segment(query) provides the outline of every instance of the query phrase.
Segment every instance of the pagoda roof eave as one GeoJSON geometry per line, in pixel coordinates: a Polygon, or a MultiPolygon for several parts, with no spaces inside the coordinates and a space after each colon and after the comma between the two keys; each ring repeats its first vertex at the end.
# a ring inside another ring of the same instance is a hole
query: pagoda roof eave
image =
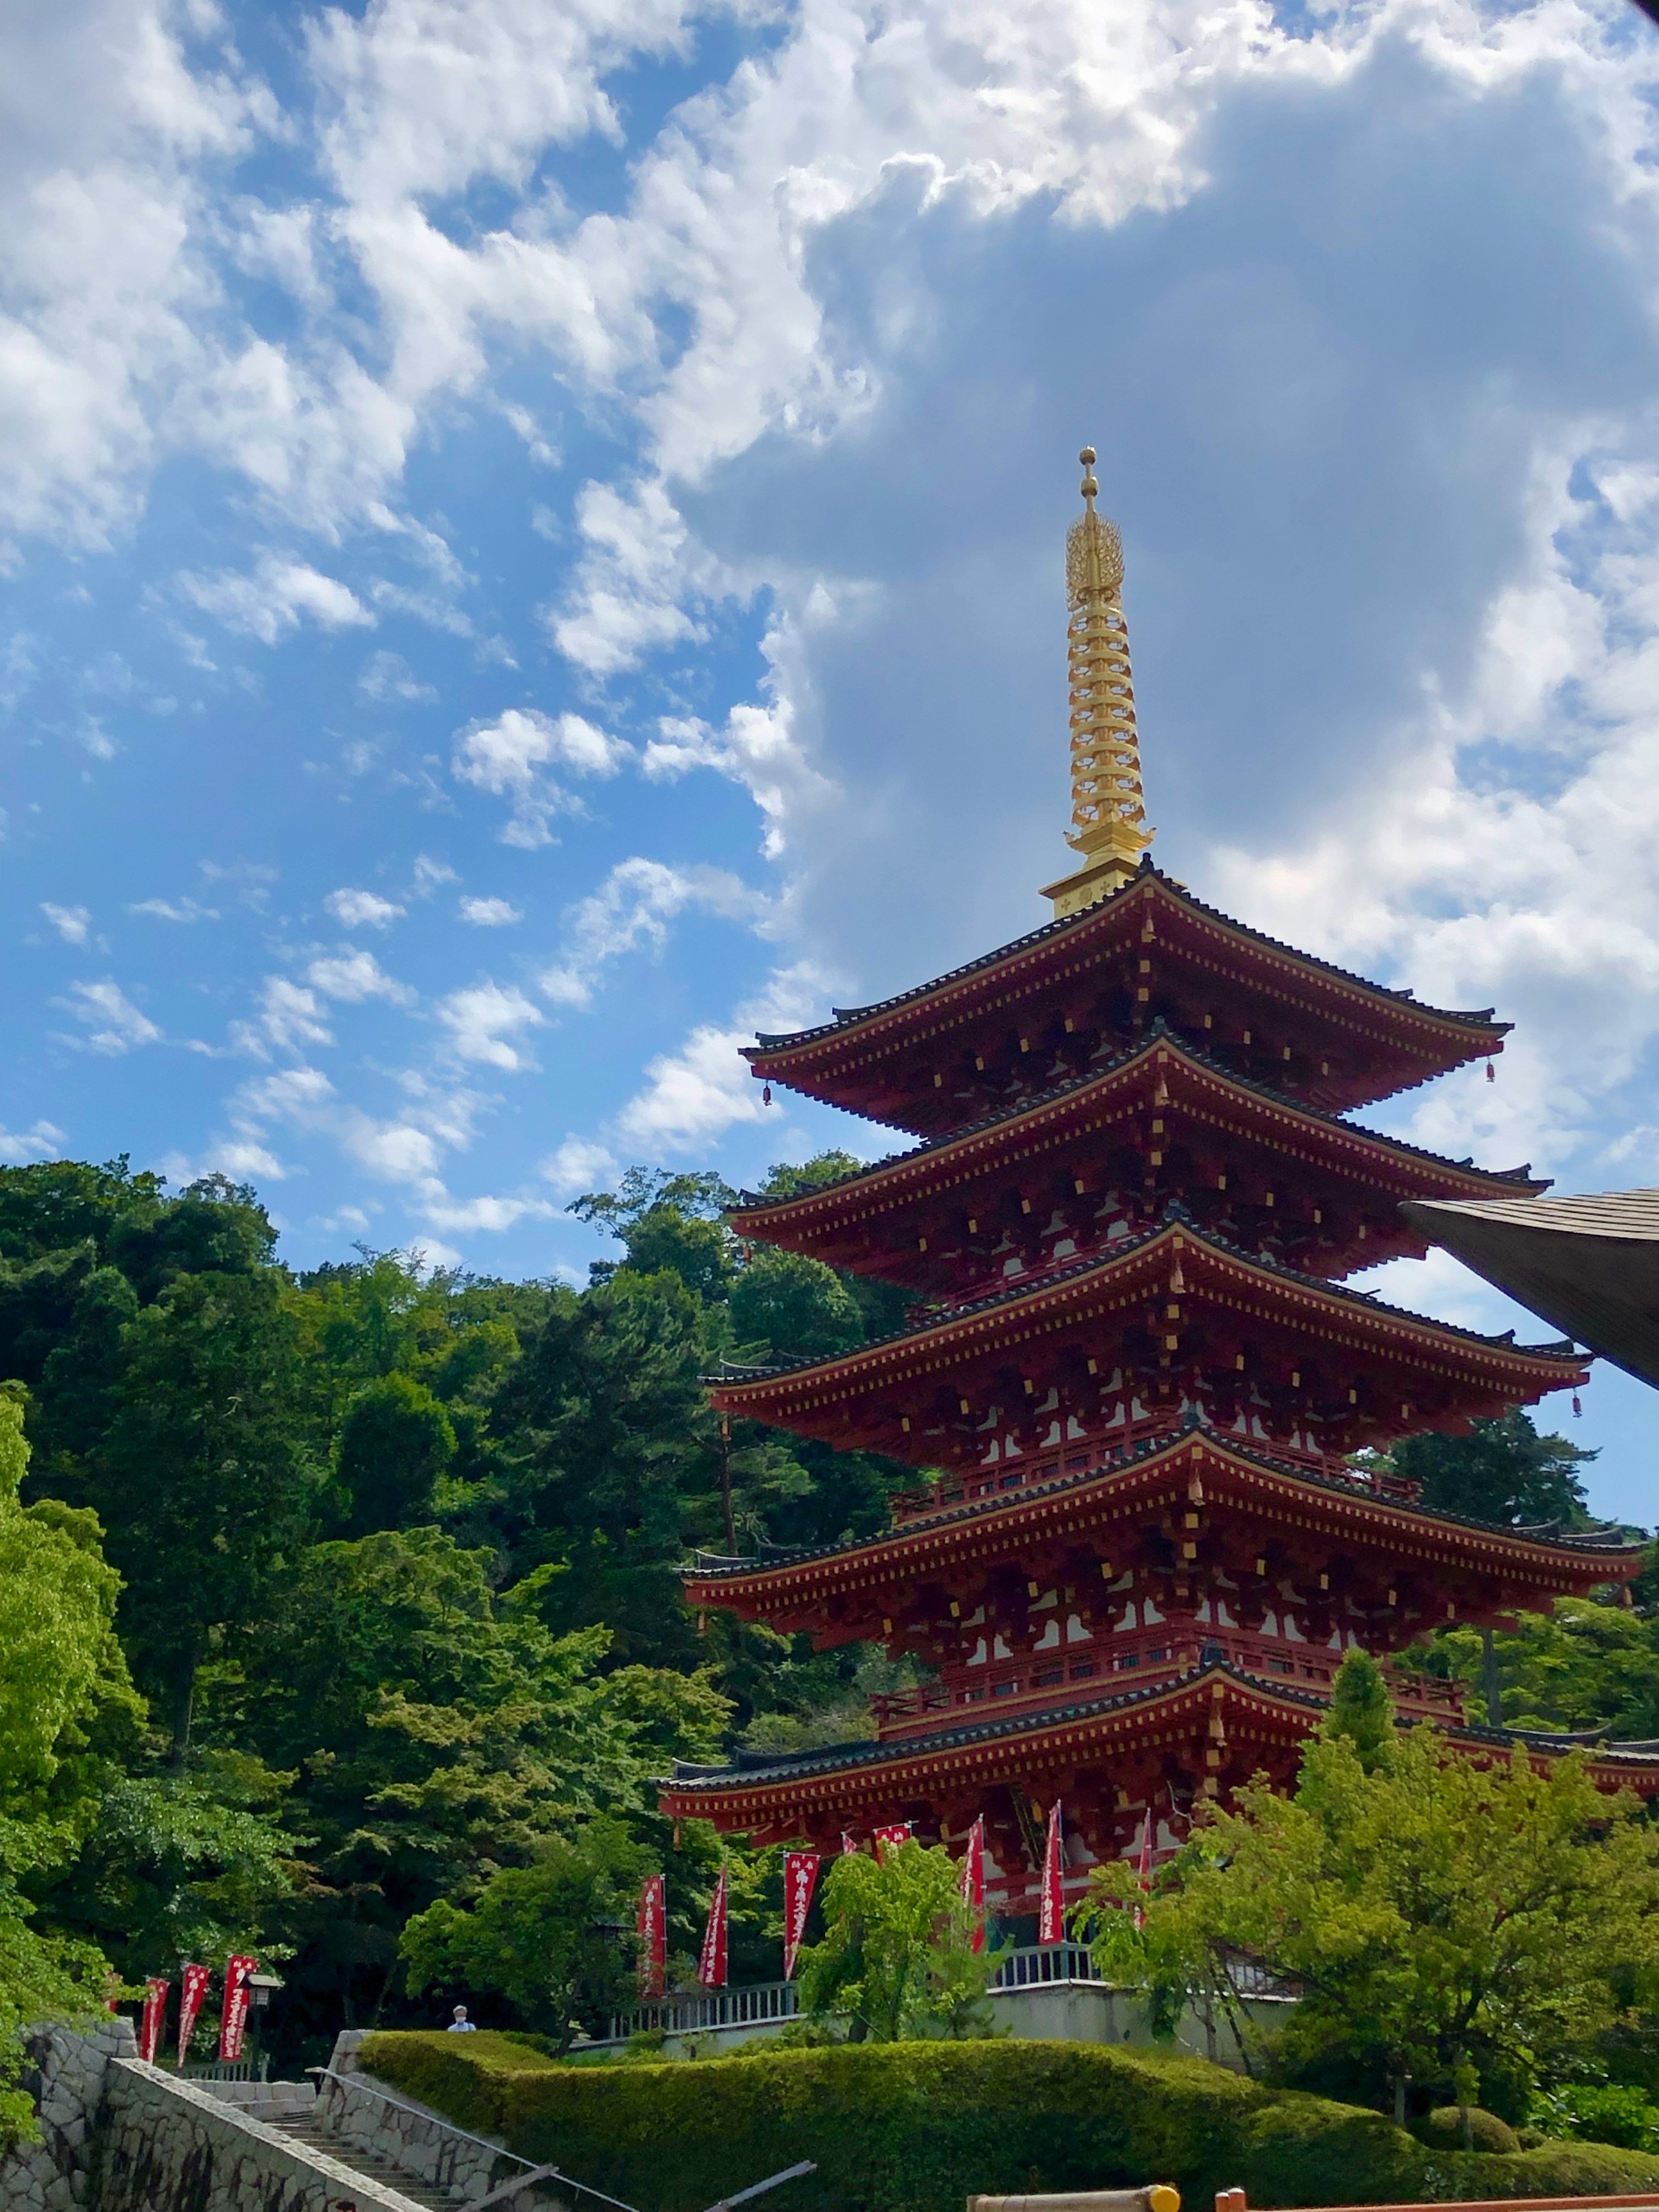
{"type": "MultiPolygon", "coordinates": [[[[1206,1712],[1218,1702],[1249,1710],[1259,1719],[1279,1717],[1291,1739],[1310,1735],[1311,1723],[1328,1711],[1328,1701],[1312,1692],[1255,1675],[1224,1657],[1209,1657],[1184,1676],[1088,1699],[1074,1700],[1030,1713],[947,1727],[926,1736],[860,1741],[786,1754],[739,1754],[736,1764],[719,1768],[677,1762],[674,1773],[654,1782],[665,1812],[693,1817],[713,1809],[712,1800],[726,1799],[730,1813],[763,1814],[769,1796],[781,1812],[814,1790],[890,1770],[890,1788],[936,1778],[953,1784],[994,1780],[998,1753],[1018,1751],[1024,1765],[1044,1747],[1070,1764],[1131,1719],[1167,1720],[1185,1705],[1206,1712]]],[[[1454,1743],[1496,1751],[1518,1747],[1547,1758],[1583,1750],[1608,1778],[1647,1776],[1659,1789],[1659,1746],[1604,1741],[1595,1747],[1533,1732],[1492,1729],[1467,1723],[1441,1730],[1454,1743]]]]}
{"type": "MultiPolygon", "coordinates": [[[[1149,886],[1213,926],[1218,926],[1273,960],[1337,988],[1343,995],[1358,995],[1378,1009],[1423,1029],[1468,1032],[1471,1057],[1478,1056],[1482,1041],[1499,1041],[1514,1025],[1493,1020],[1493,1009],[1449,1011],[1418,1003],[1411,992],[1382,986],[1260,932],[1196,898],[1188,888],[1158,869],[1147,858],[1136,878],[1120,890],[1073,915],[1053,921],[922,985],[863,1007],[834,1009],[831,1022],[792,1033],[757,1033],[757,1045],[741,1048],[751,1063],[780,1061],[831,1041],[844,1042],[857,1030],[872,1030],[936,996],[989,975],[1004,963],[1024,957],[1043,946],[1091,933],[1105,918],[1121,916],[1126,902],[1147,896],[1149,886]]],[[[787,1080],[783,1068],[767,1071],[787,1080]]]]}
{"type": "Polygon", "coordinates": [[[845,1395],[866,1378],[871,1385],[887,1379],[879,1371],[901,1346],[918,1350],[932,1343],[944,1352],[952,1339],[979,1334],[975,1325],[999,1311],[1012,1316],[1024,1304],[1042,1301],[1091,1278],[1103,1283],[1146,1255],[1163,1240],[1183,1240],[1198,1253],[1207,1252],[1271,1285],[1328,1302],[1352,1316],[1363,1314],[1424,1333],[1428,1341],[1562,1367],[1561,1384],[1584,1365],[1571,1342],[1516,1346],[1512,1331],[1488,1335],[1388,1304],[1372,1295],[1310,1276],[1195,1226],[1178,1201],[1169,1202],[1162,1220],[1139,1236],[1123,1238],[1105,1258],[1091,1256],[1048,1273],[1034,1285],[1017,1285],[956,1308],[947,1316],[883,1337],[827,1361],[805,1358],[744,1369],[738,1373],[703,1378],[723,1409],[740,1413],[747,1410],[738,1393],[770,1384],[811,1378],[845,1395]]]}
{"type": "Polygon", "coordinates": [[[1531,1177],[1528,1166],[1506,1170],[1477,1170],[1471,1162],[1455,1162],[1401,1139],[1361,1127],[1237,1073],[1168,1030],[1160,1017],[1141,1044],[1120,1054],[1096,1070],[902,1152],[890,1154],[811,1190],[774,1199],[745,1191],[729,1217],[733,1226],[764,1236],[766,1224],[808,1217],[844,1194],[873,1188],[884,1181],[901,1182],[996,1132],[1014,1137],[1054,1109],[1080,1100],[1091,1089],[1112,1084],[1160,1051],[1182,1058],[1192,1069],[1245,1098],[1293,1116],[1318,1133],[1340,1136],[1408,1164],[1420,1162],[1485,1193],[1499,1184],[1507,1194],[1543,1192],[1550,1182],[1531,1177]]]}
{"type": "MultiPolygon", "coordinates": [[[[1378,1495],[1339,1478],[1296,1468],[1192,1418],[1181,1432],[1128,1445],[1103,1467],[1029,1485],[1018,1492],[941,1508],[880,1535],[858,1541],[776,1553],[769,1560],[697,1557],[684,1574],[691,1601],[720,1607],[738,1599],[773,1606],[795,1595],[791,1584],[811,1582],[799,1597],[824,1595],[824,1571],[838,1564],[902,1574],[921,1565],[936,1570],[942,1546],[970,1532],[1014,1542],[1024,1524],[1050,1520],[1054,1504],[1096,1491],[1109,1492],[1131,1474],[1146,1477],[1191,1454],[1195,1445],[1254,1477],[1267,1477],[1362,1515],[1385,1534],[1421,1530],[1478,1538],[1499,1558],[1545,1574],[1570,1565],[1578,1577],[1593,1566],[1604,1580],[1623,1579],[1645,1553],[1645,1541],[1626,1541],[1616,1523],[1585,1532],[1548,1532],[1504,1526],[1378,1495]]],[[[1053,1533],[1034,1525],[1031,1534],[1053,1533]]]]}

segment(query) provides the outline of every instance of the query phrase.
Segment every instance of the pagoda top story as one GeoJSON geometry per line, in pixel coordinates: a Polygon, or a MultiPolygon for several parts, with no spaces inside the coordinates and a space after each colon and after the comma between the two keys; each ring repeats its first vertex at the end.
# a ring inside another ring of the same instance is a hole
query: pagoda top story
{"type": "Polygon", "coordinates": [[[1144,806],[1127,625],[1120,600],[1124,563],[1116,526],[1096,513],[1092,449],[1085,447],[1084,514],[1070,529],[1066,557],[1073,807],[1068,838],[1082,865],[1044,890],[1054,913],[1048,925],[929,982],[868,1006],[836,1009],[830,1023],[793,1034],[763,1035],[745,1053],[754,1074],[917,1135],[934,1138],[1026,1101],[1132,1046],[1156,1019],[1249,1081],[1262,1082],[1319,1111],[1341,1115],[1499,1051],[1510,1025],[1494,1021],[1492,1012],[1435,1009],[1288,946],[1210,908],[1152,865],[1144,806]]]}

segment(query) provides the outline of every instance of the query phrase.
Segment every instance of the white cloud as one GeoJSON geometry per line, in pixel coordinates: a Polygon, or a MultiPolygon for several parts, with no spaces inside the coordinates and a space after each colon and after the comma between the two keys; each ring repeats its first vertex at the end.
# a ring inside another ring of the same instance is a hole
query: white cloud
{"type": "Polygon", "coordinates": [[[221,918],[218,910],[206,907],[187,896],[176,901],[155,898],[131,904],[126,910],[130,913],[181,924],[192,924],[200,921],[216,921],[221,918]]]}
{"type": "Polygon", "coordinates": [[[423,899],[429,896],[439,888],[459,880],[456,871],[446,862],[424,854],[416,856],[412,871],[411,896],[423,899]]]}
{"type": "Polygon", "coordinates": [[[412,703],[434,700],[438,696],[435,688],[416,677],[402,656],[386,650],[374,653],[360,675],[356,687],[361,696],[374,703],[412,703]]]}
{"type": "Polygon", "coordinates": [[[538,1198],[485,1195],[465,1200],[447,1198],[429,1200],[422,1208],[424,1218],[438,1228],[458,1233],[481,1231],[500,1233],[509,1230],[524,1218],[552,1218],[558,1210],[545,1200],[538,1198]]]}
{"type": "Polygon", "coordinates": [[[754,1079],[739,1048],[752,1042],[755,1030],[785,1031],[822,1020],[828,987],[825,977],[805,961],[773,975],[762,994],[736,1010],[732,1027],[699,1024],[677,1052],[655,1058],[647,1066],[646,1084],[617,1117],[617,1130],[632,1143],[653,1152],[692,1152],[715,1142],[735,1123],[757,1123],[782,1109],[765,1105],[763,1085],[754,1079]]]}
{"type": "Polygon", "coordinates": [[[64,1004],[92,1033],[82,1042],[88,1049],[112,1057],[158,1041],[162,1034],[159,1027],[130,1000],[118,984],[107,978],[95,982],[75,982],[64,1004]]]}
{"type": "Polygon", "coordinates": [[[307,985],[334,1000],[357,1005],[376,998],[400,1006],[412,1004],[416,994],[410,988],[381,969],[372,953],[347,946],[339,956],[320,957],[311,962],[305,974],[307,985]]]}
{"type": "Polygon", "coordinates": [[[669,921],[690,908],[757,924],[768,915],[767,902],[727,872],[706,867],[678,868],[635,856],[615,866],[599,890],[580,902],[566,916],[565,948],[560,960],[542,971],[536,980],[544,994],[556,1003],[579,1007],[589,1006],[605,966],[642,945],[659,951],[666,943],[669,921]]]}
{"type": "Polygon", "coordinates": [[[554,1187],[561,1197],[570,1198],[601,1186],[618,1173],[618,1163],[606,1146],[569,1133],[552,1154],[541,1163],[538,1172],[554,1187]]]}
{"type": "Polygon", "coordinates": [[[252,1021],[233,1024],[232,1037],[238,1048],[259,1058],[267,1058],[269,1046],[280,1050],[295,1050],[307,1044],[331,1044],[334,1040],[314,991],[296,984],[288,978],[272,975],[264,980],[258,1013],[252,1021]]]}
{"type": "Polygon", "coordinates": [[[12,1132],[0,1126],[0,1162],[10,1165],[25,1165],[37,1160],[62,1156],[67,1140],[64,1131],[45,1119],[36,1121],[27,1131],[12,1132]]]}
{"type": "Polygon", "coordinates": [[[345,584],[315,569],[307,562],[266,553],[251,574],[227,571],[210,577],[182,571],[177,580],[179,588],[194,605],[232,630],[272,646],[307,617],[326,631],[374,624],[375,617],[345,584]]]}
{"type": "Polygon", "coordinates": [[[459,903],[459,918],[469,924],[478,927],[493,927],[510,926],[523,921],[523,912],[506,899],[497,896],[465,896],[459,903]]]}
{"type": "Polygon", "coordinates": [[[325,908],[346,928],[369,927],[384,929],[407,910],[401,905],[368,890],[343,888],[328,894],[324,902],[325,908]]]}
{"type": "Polygon", "coordinates": [[[42,901],[40,909],[65,943],[77,945],[86,944],[88,936],[91,917],[88,909],[82,906],[65,907],[42,901]]]}
{"type": "MultiPolygon", "coordinates": [[[[798,823],[804,811],[834,796],[834,786],[811,765],[798,735],[793,697],[802,676],[791,684],[782,668],[791,624],[780,617],[763,642],[769,663],[768,705],[739,702],[730,710],[724,728],[716,733],[699,719],[665,717],[659,721],[658,737],[647,744],[641,765],[646,776],[652,781],[673,781],[697,769],[710,769],[746,789],[762,815],[764,829],[762,849],[769,859],[783,855],[792,820],[798,823]]],[[[828,600],[816,593],[810,611],[817,615],[828,600]]]]}
{"type": "Polygon", "coordinates": [[[520,1072],[532,1064],[522,1048],[508,1041],[519,1031],[544,1024],[546,1018],[522,992],[489,981],[455,992],[439,1003],[435,1012],[449,1033],[449,1050],[458,1061],[486,1063],[509,1072],[520,1072]]]}
{"type": "Polygon", "coordinates": [[[478,722],[458,733],[452,764],[456,779],[513,801],[513,817],[501,834],[504,842],[532,848],[551,842],[549,817],[562,811],[571,811],[578,804],[544,772],[556,765],[579,775],[612,776],[630,755],[630,748],[579,715],[567,712],[555,720],[535,709],[508,708],[492,722],[478,722]]]}

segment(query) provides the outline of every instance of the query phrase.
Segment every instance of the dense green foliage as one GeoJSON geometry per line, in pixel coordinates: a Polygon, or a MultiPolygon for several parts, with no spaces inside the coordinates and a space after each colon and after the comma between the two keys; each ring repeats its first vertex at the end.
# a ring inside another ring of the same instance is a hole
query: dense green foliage
{"type": "MultiPolygon", "coordinates": [[[[742,1731],[773,1743],[869,1731],[868,1696],[892,1671],[859,1649],[816,1658],[803,1643],[718,1620],[703,1635],[679,1598],[678,1568],[695,1545],[738,1541],[822,1541],[880,1528],[903,1471],[865,1455],[837,1455],[746,1424],[720,1437],[698,1377],[721,1359],[840,1349],[898,1323],[906,1301],[798,1259],[744,1253],[722,1218],[732,1195],[715,1176],[631,1174],[574,1207],[618,1243],[588,1287],[483,1280],[378,1253],[295,1275],[253,1193],[216,1178],[175,1194],[125,1162],[0,1169],[0,1370],[33,1446],[27,1512],[0,1499],[0,1787],[26,1796],[27,1835],[4,1796],[4,2007],[52,2010],[51,1962],[97,1986],[252,1948],[287,1979],[269,2024],[283,2063],[319,2060],[342,2024],[433,2018],[451,1996],[562,2035],[624,1994],[622,1893],[647,1865],[669,1871],[672,1956],[691,1954],[720,1856],[711,1833],[694,1827],[676,1845],[647,1785],[676,1756],[708,1758],[742,1731]]],[[[734,1973],[775,1972],[776,1869],[732,1852],[734,1973]]],[[[776,1172],[780,1188],[823,1179],[854,1164],[837,1157],[776,1172]]]]}
{"type": "Polygon", "coordinates": [[[1472,1759],[1423,1730],[1395,1732],[1374,1662],[1356,1652],[1343,1662],[1331,1713],[1305,1750],[1294,1793],[1281,1798],[1259,1781],[1209,1814],[1148,1898],[1122,1866],[1097,1869],[1088,1918],[1103,1972],[1170,1990],[1198,1984],[1227,2003],[1241,1961],[1301,1990],[1274,2056],[1292,2070],[1346,2062],[1379,2100],[1387,2084],[1449,2087],[1458,2104],[1525,2102],[1540,2079],[1569,2075],[1613,2033],[1638,2021],[1659,1986],[1659,1837],[1632,1796],[1604,1796],[1576,1754],[1539,1767],[1518,1747],[1510,1759],[1472,1759]]]}
{"type": "Polygon", "coordinates": [[[976,1954],[972,1945],[979,1916],[960,1896],[961,1869],[946,1850],[910,1839],[872,1856],[845,1853],[833,1861],[822,1893],[824,1938],[801,1953],[798,1968],[803,2011],[850,2020],[853,2039],[892,2041],[942,2031],[957,2037],[988,2031],[990,2022],[984,1999],[995,1962],[988,1948],[976,1954]]]}
{"type": "Polygon", "coordinates": [[[1243,2186],[1250,2203],[1278,2206],[1624,2192],[1659,2185],[1659,2160],[1596,2144],[1563,2144],[1503,2157],[1431,2151],[1376,2113],[1258,2084],[1196,2058],[1110,2046],[1002,2041],[927,2041],[760,2053],[707,2063],[589,2068],[555,2064],[505,2038],[424,2033],[376,2035],[363,2046],[362,2060],[374,2072],[475,2131],[500,2135],[521,2156],[553,2162],[646,2212],[691,2212],[805,2157],[819,2170],[778,2193],[789,2212],[938,2212],[972,2194],[1062,2191],[1173,2181],[1188,2204],[1203,2205],[1218,2188],[1243,2186]]]}

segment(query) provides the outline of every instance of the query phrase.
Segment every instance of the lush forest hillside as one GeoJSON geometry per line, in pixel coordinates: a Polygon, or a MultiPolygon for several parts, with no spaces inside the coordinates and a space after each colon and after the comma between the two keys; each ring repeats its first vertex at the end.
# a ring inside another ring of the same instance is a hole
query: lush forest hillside
{"type": "MultiPolygon", "coordinates": [[[[454,1909],[479,1903],[533,1955],[549,1923],[612,1928],[647,1864],[668,1869],[672,1948],[690,1953],[719,1852],[711,1835],[690,1829],[678,1845],[654,1814],[650,1781],[672,1756],[839,1739],[869,1731],[868,1697],[892,1680],[878,1653],[812,1654],[800,1643],[685,1611],[677,1572],[690,1547],[826,1541],[878,1530],[905,1469],[740,1425],[723,1440],[697,1380],[719,1359],[840,1351],[902,1323],[904,1298],[793,1256],[740,1247],[721,1218],[732,1195],[714,1176],[632,1173],[575,1206],[616,1244],[586,1289],[427,1271],[408,1255],[366,1252],[305,1274],[287,1269],[256,1194],[215,1178],[177,1194],[122,1161],[100,1167],[64,1161],[0,1171],[0,1386],[20,1403],[30,1456],[14,1520],[33,1544],[74,1542],[121,1577],[109,1637],[107,1596],[86,1600],[94,1641],[51,1754],[20,1765],[0,1740],[0,1822],[9,1841],[0,1918],[73,1964],[101,1954],[125,1980],[252,1948],[287,1978],[270,2024],[286,2065],[319,2059],[341,2024],[420,2025],[460,1985],[482,2018],[544,2027],[605,2007],[622,1953],[614,1942],[515,1979],[470,1972],[454,1909]]],[[[1659,1735],[1659,1638],[1647,1607],[1573,1606],[1483,1652],[1478,1636],[1447,1636],[1424,1662],[1464,1675],[1510,1717],[1659,1735]]],[[[1573,1448],[1516,1416],[1458,1445],[1426,1438],[1404,1449],[1435,1499],[1516,1521],[1582,1511],[1573,1448]]],[[[733,1978],[775,1974],[778,1879],[769,1859],[738,1856],[734,1875],[733,1978]]],[[[778,1191],[833,1176],[854,1164],[835,1155],[772,1173],[778,1191]]],[[[21,1722],[0,1680],[0,1739],[21,1722]]]]}

